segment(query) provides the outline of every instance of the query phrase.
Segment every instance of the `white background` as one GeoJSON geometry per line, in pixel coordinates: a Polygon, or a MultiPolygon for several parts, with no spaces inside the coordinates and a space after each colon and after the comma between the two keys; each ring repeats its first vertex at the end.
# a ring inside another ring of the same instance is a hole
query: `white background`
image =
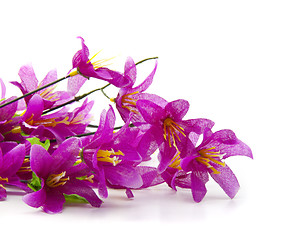
{"type": "MultiPolygon", "coordinates": [[[[84,238],[96,239],[109,237],[147,239],[151,236],[159,238],[186,237],[193,239],[263,239],[267,237],[286,239],[290,238],[291,198],[291,127],[292,31],[292,1],[247,0],[243,1],[163,1],[159,0],[149,1],[85,1],[26,1],[2,1],[0,5],[0,76],[5,82],[8,89],[7,96],[21,94],[16,88],[10,85],[8,81],[19,81],[18,71],[22,64],[32,63],[40,81],[50,69],[56,68],[60,77],[65,76],[71,67],[72,56],[81,46],[77,36],[83,36],[92,55],[102,49],[101,57],[114,57],[111,67],[122,72],[126,56],[132,56],[136,62],[145,58],[159,56],[159,66],[153,84],[147,92],[158,94],[170,101],[181,98],[188,100],[191,106],[185,119],[202,117],[209,118],[216,122],[214,130],[228,128],[233,130],[239,138],[248,144],[253,150],[254,160],[242,157],[229,158],[227,162],[239,179],[241,188],[235,199],[230,200],[213,180],[207,184],[208,192],[204,200],[198,204],[193,202],[190,190],[180,190],[176,193],[164,185],[142,191],[135,191],[135,200],[128,200],[123,191],[112,191],[100,209],[77,205],[66,205],[62,214],[50,215],[26,205],[21,200],[22,194],[10,192],[6,201],[0,202],[0,217],[1,235],[6,233],[23,238],[53,239],[84,238]]],[[[99,112],[110,104],[99,92],[90,99],[96,98],[95,113],[97,125],[99,112]]],[[[142,81],[153,68],[155,62],[151,61],[138,67],[138,82],[142,81]]],[[[80,91],[85,92],[105,83],[92,79],[80,91]]],[[[115,97],[116,90],[112,87],[107,89],[108,96],[115,97]]]]}

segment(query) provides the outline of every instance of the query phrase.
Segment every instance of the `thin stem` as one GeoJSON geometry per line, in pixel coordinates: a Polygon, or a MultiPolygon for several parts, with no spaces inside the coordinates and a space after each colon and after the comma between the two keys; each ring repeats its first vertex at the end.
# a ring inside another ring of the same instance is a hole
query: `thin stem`
{"type": "MultiPolygon", "coordinates": [[[[67,137],[65,138],[67,139],[73,137],[81,137],[93,135],[97,132],[90,132],[88,133],[80,134],[67,137]]],[[[98,126],[97,125],[93,125],[89,124],[88,127],[98,128],[98,126]]],[[[119,127],[115,127],[114,130],[118,130],[122,128],[124,126],[117,126],[119,127]]],[[[130,125],[129,123],[129,127],[135,127],[135,125],[131,123],[130,125]]],[[[52,140],[49,141],[51,142],[56,142],[56,139],[52,139],[52,140]]]]}
{"type": "Polygon", "coordinates": [[[140,61],[134,64],[136,65],[136,66],[144,62],[149,60],[158,59],[158,57],[150,57],[152,58],[147,58],[140,61]]]}
{"type": "MultiPolygon", "coordinates": [[[[87,127],[96,128],[100,127],[97,125],[88,124],[87,127]]],[[[119,127],[115,127],[114,130],[117,130],[122,128],[124,126],[117,126],[119,127]]],[[[129,124],[129,127],[135,127],[134,124],[130,123],[132,124],[129,124]]]]}
{"type": "Polygon", "coordinates": [[[96,125],[88,124],[87,127],[94,128],[98,128],[100,126],[96,125]]]}
{"type": "Polygon", "coordinates": [[[107,87],[111,85],[112,84],[108,84],[106,85],[101,88],[95,89],[91,91],[80,96],[78,96],[71,100],[62,104],[47,110],[42,113],[45,114],[46,114],[50,112],[60,108],[67,105],[75,102],[80,100],[93,93],[94,92],[101,90],[102,91],[107,87]]]}
{"type": "Polygon", "coordinates": [[[104,91],[102,88],[101,91],[106,98],[111,99],[104,91]]]}
{"type": "Polygon", "coordinates": [[[17,101],[33,94],[48,87],[57,83],[70,77],[70,75],[66,75],[68,76],[55,80],[55,81],[41,87],[36,89],[21,96],[10,101],[5,103],[5,104],[0,105],[0,108],[2,108],[17,101]]]}

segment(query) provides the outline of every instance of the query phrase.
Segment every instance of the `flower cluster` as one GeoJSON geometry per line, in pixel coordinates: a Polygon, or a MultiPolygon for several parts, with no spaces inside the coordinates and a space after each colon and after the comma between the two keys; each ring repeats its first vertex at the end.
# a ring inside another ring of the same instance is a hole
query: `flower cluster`
{"type": "Polygon", "coordinates": [[[43,80],[39,82],[31,65],[26,65],[20,68],[19,75],[21,82],[11,82],[22,91],[23,96],[5,98],[5,86],[1,78],[2,95],[0,105],[0,201],[7,197],[7,187],[14,186],[22,189],[25,193],[23,201],[30,206],[37,208],[41,207],[47,213],[61,212],[66,201],[75,201],[87,203],[99,208],[108,195],[108,188],[124,189],[128,198],[134,197],[133,191],[164,183],[177,192],[177,187],[190,189],[195,202],[200,202],[207,192],[206,185],[210,175],[231,199],[235,196],[239,188],[238,180],[225,162],[226,158],[238,155],[246,156],[252,158],[252,153],[249,147],[235,136],[233,131],[226,129],[212,132],[214,121],[204,118],[184,119],[189,109],[189,101],[182,99],[168,101],[160,96],[145,92],[153,80],[157,67],[157,59],[153,69],[142,83],[136,86],[137,65],[143,62],[135,63],[131,57],[127,58],[123,73],[105,67],[106,60],[93,60],[96,55],[89,59],[89,50],[80,36],[82,47],[73,57],[71,69],[66,77],[58,80],[56,70],[50,71],[43,80]],[[102,111],[98,125],[92,125],[92,116],[91,112],[94,102],[88,100],[86,96],[96,91],[103,91],[109,84],[117,87],[119,91],[116,97],[110,99],[113,105],[102,111]],[[81,88],[90,78],[105,81],[106,85],[81,96],[76,96],[81,88]],[[55,91],[56,83],[67,78],[67,91],[55,91]],[[146,165],[156,151],[158,154],[157,167],[146,165]],[[115,127],[116,116],[114,107],[124,122],[123,126],[115,127]],[[72,110],[68,105],[85,98],[80,106],[72,110]],[[97,131],[89,131],[95,127],[97,131]]]}

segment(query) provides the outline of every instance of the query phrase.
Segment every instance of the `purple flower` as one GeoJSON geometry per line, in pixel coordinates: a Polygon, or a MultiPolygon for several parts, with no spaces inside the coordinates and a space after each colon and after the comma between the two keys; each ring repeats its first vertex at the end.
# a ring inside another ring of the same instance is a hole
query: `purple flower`
{"type": "Polygon", "coordinates": [[[102,201],[97,196],[88,183],[92,181],[91,176],[84,175],[88,172],[86,164],[79,163],[78,158],[81,149],[79,139],[75,138],[70,138],[62,143],[51,155],[40,145],[33,145],[31,148],[30,158],[32,171],[34,172],[41,181],[41,189],[35,192],[27,194],[23,198],[24,202],[33,207],[37,208],[42,207],[45,212],[50,213],[57,213],[62,211],[65,200],[64,194],[70,195],[75,194],[84,198],[94,207],[100,207],[102,201]]]}
{"type": "Polygon", "coordinates": [[[135,128],[128,128],[129,121],[117,132],[114,133],[115,115],[111,106],[107,112],[103,111],[101,115],[99,127],[96,133],[88,144],[84,148],[83,153],[84,159],[92,171],[94,171],[97,176],[99,184],[98,187],[100,196],[105,198],[108,196],[107,187],[128,189],[131,188],[139,188],[143,183],[142,179],[136,167],[141,162],[141,158],[135,147],[135,143],[139,129],[135,128]]]}
{"type": "Polygon", "coordinates": [[[191,171],[190,178],[190,184],[194,201],[199,202],[203,199],[207,191],[205,185],[209,179],[209,175],[215,180],[230,198],[233,198],[239,190],[239,184],[237,178],[231,170],[225,163],[223,160],[229,157],[238,155],[245,156],[252,158],[252,153],[250,148],[244,143],[238,139],[233,131],[229,130],[221,130],[214,133],[209,129],[206,129],[202,143],[198,147],[193,146],[193,150],[189,155],[182,159],[180,165],[183,170],[187,172],[191,171]]]}
{"type": "Polygon", "coordinates": [[[142,137],[138,147],[139,152],[143,158],[148,158],[160,146],[160,163],[158,167],[158,172],[160,173],[164,171],[167,167],[176,153],[182,151],[187,141],[189,133],[193,132],[198,135],[202,134],[205,128],[211,128],[214,124],[211,120],[205,119],[198,119],[182,120],[189,108],[189,103],[185,100],[180,99],[180,100],[173,101],[166,104],[164,108],[148,100],[138,100],[136,106],[137,108],[144,119],[147,129],[142,137]]]}
{"type": "Polygon", "coordinates": [[[28,190],[28,189],[25,184],[21,183],[19,178],[16,174],[17,172],[21,167],[25,157],[25,149],[24,144],[21,144],[17,145],[17,143],[13,142],[6,142],[0,144],[0,200],[4,200],[7,196],[5,185],[9,185],[18,187],[24,190],[28,190]]]}
{"type": "MultiPolygon", "coordinates": [[[[17,126],[20,120],[20,118],[19,117],[15,117],[15,114],[18,108],[18,102],[14,102],[9,105],[2,108],[0,108],[0,141],[18,141],[22,143],[23,139],[20,134],[13,132],[12,131],[13,128],[17,126]]],[[[0,77],[0,82],[2,91],[1,92],[1,96],[0,105],[8,102],[16,98],[17,97],[11,97],[5,100],[5,98],[6,88],[4,83],[0,77]]]]}
{"type": "Polygon", "coordinates": [[[143,93],[151,84],[157,68],[157,60],[154,68],[147,78],[139,85],[135,87],[133,87],[136,81],[136,77],[137,73],[136,66],[132,58],[129,57],[126,62],[125,67],[124,73],[124,77],[128,79],[129,83],[126,87],[121,88],[117,96],[114,100],[116,104],[117,109],[119,112],[122,118],[125,122],[129,119],[130,113],[132,116],[132,122],[139,122],[143,119],[140,114],[136,107],[136,102],[140,99],[144,99],[152,101],[161,106],[165,106],[167,103],[167,101],[160,97],[154,94],[143,93]]]}
{"type": "Polygon", "coordinates": [[[122,87],[128,84],[128,82],[126,78],[124,78],[123,74],[120,73],[109,69],[104,67],[103,64],[106,60],[101,60],[94,62],[92,62],[93,58],[98,54],[94,55],[90,60],[89,57],[89,50],[87,46],[85,45],[84,40],[82,37],[77,37],[81,39],[82,48],[78,51],[76,53],[73,57],[72,62],[73,67],[70,73],[70,76],[74,76],[78,74],[80,74],[87,78],[91,77],[107,81],[117,87],[122,87]],[[72,70],[75,69],[76,67],[76,70],[72,70]]]}
{"type": "MultiPolygon", "coordinates": [[[[84,82],[85,82],[84,77],[80,76],[75,76],[74,78],[68,81],[68,91],[60,91],[54,92],[57,85],[53,85],[44,89],[39,91],[40,92],[34,93],[41,96],[44,102],[44,109],[48,109],[52,107],[52,106],[56,106],[62,103],[62,102],[71,100],[78,91],[84,82]]],[[[30,92],[48,84],[56,80],[57,80],[57,74],[56,70],[51,70],[46,76],[39,84],[39,82],[31,65],[23,65],[19,71],[19,75],[21,79],[21,83],[17,82],[10,82],[21,90],[24,95],[30,92]]],[[[34,94],[26,97],[25,99],[26,105],[34,94]]]]}
{"type": "Polygon", "coordinates": [[[93,105],[93,101],[87,103],[87,99],[84,101],[81,107],[77,108],[72,112],[68,112],[66,107],[52,114],[42,115],[44,108],[44,102],[42,98],[36,93],[30,100],[28,104],[27,109],[23,116],[22,115],[21,129],[24,133],[31,136],[35,136],[41,139],[41,141],[48,139],[56,139],[60,142],[65,140],[65,138],[71,136],[84,133],[84,132],[92,117],[89,113],[93,105]]]}

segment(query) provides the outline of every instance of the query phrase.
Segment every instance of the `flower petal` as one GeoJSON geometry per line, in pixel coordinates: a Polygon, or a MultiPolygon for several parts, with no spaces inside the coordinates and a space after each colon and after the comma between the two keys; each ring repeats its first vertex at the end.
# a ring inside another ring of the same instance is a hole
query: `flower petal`
{"type": "Polygon", "coordinates": [[[105,174],[108,181],[113,185],[120,186],[128,188],[138,188],[142,186],[143,185],[143,181],[140,175],[133,166],[122,164],[117,164],[119,165],[115,166],[104,167],[105,174]]]}
{"type": "Polygon", "coordinates": [[[6,171],[2,171],[2,174],[7,176],[11,176],[15,174],[20,168],[21,167],[25,157],[25,146],[24,144],[20,144],[14,148],[4,155],[3,160],[5,164],[3,168],[7,170],[6,171]]]}
{"type": "Polygon", "coordinates": [[[128,57],[125,64],[124,71],[124,77],[128,79],[129,83],[127,86],[128,87],[132,87],[134,84],[136,80],[137,71],[136,70],[136,66],[134,60],[130,57],[128,57]]]}
{"type": "MultiPolygon", "coordinates": [[[[0,121],[8,121],[14,116],[18,106],[18,102],[14,102],[14,103],[8,105],[0,109],[0,121]]],[[[5,103],[11,101],[17,97],[11,97],[7,99],[0,102],[0,105],[5,103]]]]}
{"type": "Polygon", "coordinates": [[[194,119],[184,120],[179,123],[184,129],[184,130],[186,133],[190,132],[194,132],[199,135],[204,133],[206,129],[210,129],[214,126],[214,122],[208,119],[200,118],[196,119],[194,119]]]}
{"type": "Polygon", "coordinates": [[[38,191],[31,193],[27,194],[24,196],[23,197],[23,201],[30,206],[36,208],[38,208],[44,205],[46,198],[46,192],[44,188],[43,188],[38,191]]]}
{"type": "Polygon", "coordinates": [[[67,183],[66,183],[62,189],[64,193],[69,195],[74,194],[76,194],[84,198],[94,207],[100,207],[102,203],[102,202],[98,197],[94,191],[86,184],[79,180],[72,180],[67,183]]]}
{"type": "MultiPolygon", "coordinates": [[[[54,69],[50,71],[49,71],[45,77],[41,82],[38,87],[41,87],[50,83],[56,80],[57,80],[57,71],[58,70],[54,69]]],[[[42,90],[42,92],[44,91],[46,90],[42,90]]],[[[51,85],[54,86],[56,85],[51,85]]]]}
{"type": "Polygon", "coordinates": [[[154,126],[153,126],[149,128],[143,136],[142,136],[137,149],[139,154],[141,155],[142,159],[147,159],[156,151],[160,144],[162,144],[163,140],[163,131],[160,129],[154,126]]]}
{"type": "Polygon", "coordinates": [[[220,154],[224,154],[223,159],[227,158],[231,156],[235,156],[239,155],[248,157],[253,158],[252,152],[248,145],[247,145],[237,138],[235,134],[232,130],[226,129],[215,132],[215,133],[211,134],[213,135],[207,134],[209,136],[208,138],[203,140],[202,144],[197,149],[216,147],[216,151],[220,151],[220,154]]]}
{"type": "Polygon", "coordinates": [[[225,167],[219,165],[218,168],[216,165],[216,169],[221,173],[219,174],[213,174],[211,170],[210,173],[211,176],[220,186],[231,199],[236,195],[240,187],[240,186],[236,177],[230,168],[226,165],[225,166],[225,167]]]}
{"type": "Polygon", "coordinates": [[[175,121],[181,121],[184,116],[185,116],[189,109],[189,102],[185,100],[181,99],[180,99],[178,100],[177,100],[170,102],[165,106],[165,110],[169,116],[171,118],[175,121]]]}
{"type": "Polygon", "coordinates": [[[165,116],[165,112],[163,108],[156,104],[148,100],[138,100],[136,104],[136,106],[139,111],[146,122],[155,125],[161,125],[160,120],[164,118],[165,116]]]}
{"type": "Polygon", "coordinates": [[[62,192],[51,190],[53,191],[47,191],[46,199],[44,204],[43,205],[43,210],[47,213],[57,213],[61,212],[63,208],[63,204],[65,203],[65,198],[62,192]]]}
{"type": "Polygon", "coordinates": [[[38,86],[38,81],[36,77],[35,73],[32,66],[29,64],[30,65],[25,65],[21,67],[18,74],[22,81],[22,83],[21,83],[25,88],[26,92],[29,92],[35,90],[38,86]]]}
{"type": "Polygon", "coordinates": [[[6,87],[2,79],[0,78],[1,93],[1,99],[4,99],[5,97],[6,91],[6,87]]]}
{"type": "Polygon", "coordinates": [[[159,147],[159,153],[158,158],[160,162],[158,167],[157,169],[158,173],[161,173],[166,170],[166,169],[170,163],[177,152],[177,149],[173,146],[170,147],[168,143],[169,142],[163,142],[159,147]]]}
{"type": "Polygon", "coordinates": [[[141,175],[143,181],[143,185],[138,189],[146,188],[152,186],[154,186],[160,184],[164,182],[164,179],[160,176],[162,175],[158,174],[157,169],[153,167],[145,166],[137,166],[136,168],[140,175],[141,175]]]}
{"type": "Polygon", "coordinates": [[[134,88],[133,89],[134,92],[138,91],[139,92],[143,92],[152,84],[155,73],[157,69],[157,67],[158,61],[156,60],[154,69],[152,71],[149,75],[141,84],[134,88]]]}
{"type": "Polygon", "coordinates": [[[38,145],[33,145],[31,148],[30,156],[31,168],[33,172],[35,172],[38,177],[46,179],[51,170],[52,165],[54,162],[54,160],[48,152],[42,146],[38,145]]]}
{"type": "Polygon", "coordinates": [[[0,201],[5,200],[7,197],[7,193],[5,188],[1,185],[0,186],[0,201]]]}
{"type": "Polygon", "coordinates": [[[208,175],[208,173],[204,171],[192,171],[191,176],[191,183],[192,195],[195,202],[199,202],[203,199],[207,192],[205,185],[209,178],[208,175]]]}
{"type": "Polygon", "coordinates": [[[87,79],[87,78],[84,77],[78,74],[78,75],[71,77],[68,79],[67,87],[67,91],[71,94],[69,95],[75,96],[83,85],[87,79]]]}
{"type": "Polygon", "coordinates": [[[27,109],[24,115],[23,116],[23,120],[25,121],[33,116],[34,119],[36,119],[40,118],[43,112],[44,108],[44,104],[43,100],[41,96],[37,94],[34,94],[31,98],[28,103],[27,109]]]}
{"type": "Polygon", "coordinates": [[[54,165],[54,169],[59,169],[61,168],[65,170],[69,167],[73,165],[76,161],[80,151],[81,150],[80,145],[81,144],[79,139],[74,137],[73,137],[66,140],[56,149],[52,155],[52,156],[54,160],[53,165],[54,165]]]}

